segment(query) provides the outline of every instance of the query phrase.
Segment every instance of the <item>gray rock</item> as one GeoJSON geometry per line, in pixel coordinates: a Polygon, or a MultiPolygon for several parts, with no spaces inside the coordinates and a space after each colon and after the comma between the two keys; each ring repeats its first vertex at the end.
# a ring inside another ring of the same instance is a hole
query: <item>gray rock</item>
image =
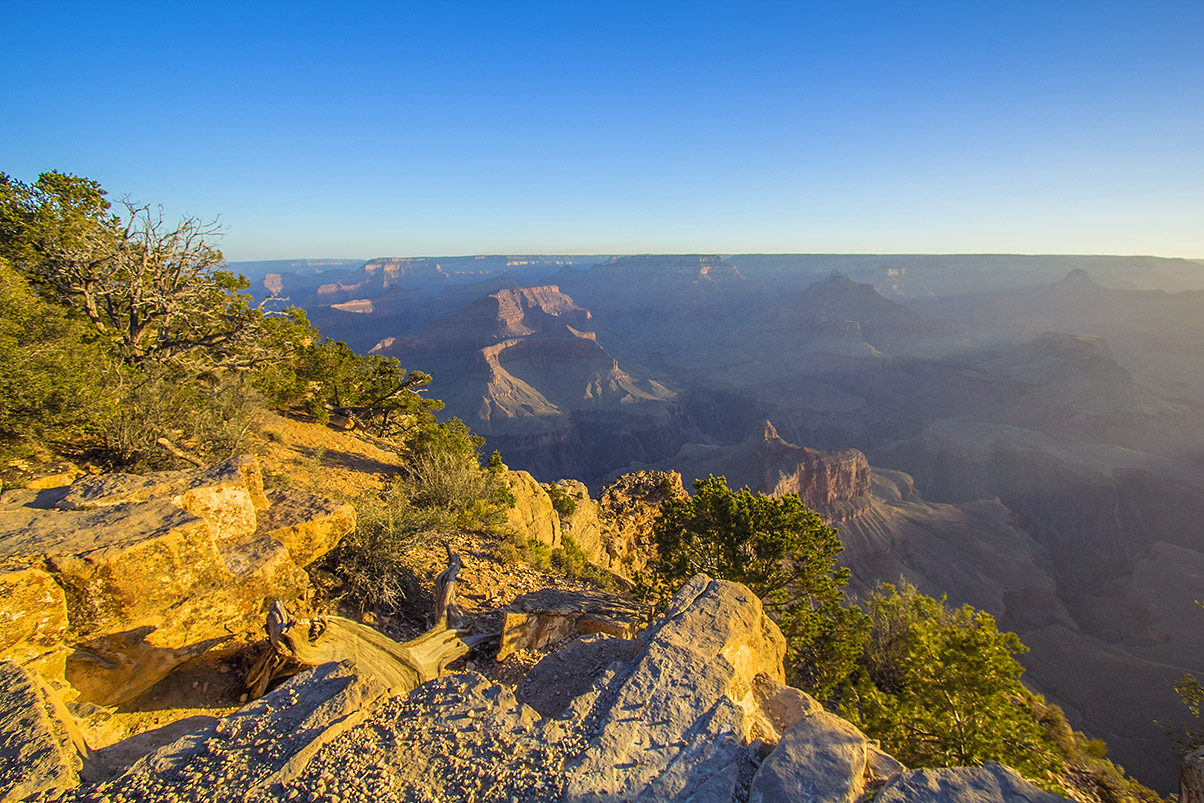
{"type": "Polygon", "coordinates": [[[875,798],[875,803],[1065,803],[1065,798],[1042,790],[1029,783],[1013,770],[995,762],[986,762],[982,768],[950,768],[913,770],[899,774],[887,783],[875,798]]]}
{"type": "Polygon", "coordinates": [[[636,641],[595,634],[583,638],[565,649],[550,653],[532,668],[518,685],[517,693],[519,700],[531,706],[546,718],[560,715],[574,698],[586,693],[611,665],[626,663],[633,658],[640,646],[636,641]]]}
{"type": "Polygon", "coordinates": [[[785,640],[776,626],[764,614],[759,600],[744,586],[696,575],[675,595],[665,616],[657,621],[643,637],[646,646],[626,669],[575,702],[572,714],[591,729],[589,749],[566,768],[565,799],[570,801],[669,800],[730,800],[741,778],[752,773],[754,755],[748,747],[754,719],[747,711],[755,706],[754,682],[759,674],[781,683],[785,640]]]}
{"type": "Polygon", "coordinates": [[[1184,758],[1180,764],[1180,803],[1204,803],[1204,749],[1198,749],[1184,758]]]}
{"type": "Polygon", "coordinates": [[[238,803],[270,797],[271,790],[296,778],[323,746],[362,722],[385,690],[381,683],[359,675],[349,661],[324,665],[296,676],[267,696],[254,701],[214,725],[181,738],[138,761],[113,787],[113,791],[136,793],[141,799],[168,800],[175,796],[185,800],[203,800],[212,803],[238,803]],[[230,783],[213,783],[216,778],[237,779],[230,783]]]}
{"type": "Polygon", "coordinates": [[[868,740],[856,727],[844,720],[821,709],[799,718],[785,734],[777,746],[761,765],[750,788],[749,803],[784,803],[788,801],[805,800],[815,803],[852,803],[863,791],[867,759],[868,740]]]}
{"type": "Polygon", "coordinates": [[[10,662],[2,662],[0,666],[0,801],[17,801],[39,793],[70,789],[78,784],[82,773],[87,778],[91,769],[90,754],[82,737],[58,697],[33,674],[10,662]]]}

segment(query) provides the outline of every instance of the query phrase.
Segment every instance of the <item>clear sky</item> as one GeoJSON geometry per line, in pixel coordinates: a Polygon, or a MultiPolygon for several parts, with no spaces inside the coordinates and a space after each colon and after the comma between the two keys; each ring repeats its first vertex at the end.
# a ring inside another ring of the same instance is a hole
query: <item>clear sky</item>
{"type": "Polygon", "coordinates": [[[977,252],[1146,254],[1204,258],[1204,0],[998,0],[841,2],[505,2],[65,2],[0,0],[0,170],[26,181],[51,168],[97,179],[111,194],[165,205],[169,214],[223,219],[223,251],[231,260],[485,253],[781,252],[977,252]]]}

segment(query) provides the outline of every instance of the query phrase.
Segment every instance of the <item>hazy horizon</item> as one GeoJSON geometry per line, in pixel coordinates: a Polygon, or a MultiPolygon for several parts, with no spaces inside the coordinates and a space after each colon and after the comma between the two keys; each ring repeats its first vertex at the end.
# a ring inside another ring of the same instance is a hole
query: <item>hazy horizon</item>
{"type": "Polygon", "coordinates": [[[884,256],[923,257],[996,256],[1113,258],[1136,259],[1148,258],[1163,259],[1179,259],[1192,262],[1204,262],[1204,257],[1178,256],[1166,256],[1154,254],[1143,254],[1067,252],[1062,253],[990,252],[968,252],[823,251],[701,251],[697,250],[628,252],[569,250],[537,250],[525,252],[506,251],[502,252],[438,253],[408,254],[394,253],[369,256],[278,256],[253,259],[226,259],[231,263],[288,262],[336,263],[361,261],[366,262],[379,259],[425,259],[517,256],[544,257],[567,256],[575,257],[590,256],[661,256],[712,255],[724,257],[743,255],[754,256],[884,256]]]}

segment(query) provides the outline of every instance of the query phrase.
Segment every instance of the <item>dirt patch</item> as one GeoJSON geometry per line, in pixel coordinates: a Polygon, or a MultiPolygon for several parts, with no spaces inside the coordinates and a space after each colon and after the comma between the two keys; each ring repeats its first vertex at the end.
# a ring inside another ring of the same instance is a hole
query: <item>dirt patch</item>
{"type": "Polygon", "coordinates": [[[255,450],[264,462],[265,485],[272,487],[293,487],[340,499],[352,499],[367,493],[383,489],[386,480],[404,466],[403,458],[389,443],[364,433],[351,432],[286,415],[266,414],[255,450]]]}

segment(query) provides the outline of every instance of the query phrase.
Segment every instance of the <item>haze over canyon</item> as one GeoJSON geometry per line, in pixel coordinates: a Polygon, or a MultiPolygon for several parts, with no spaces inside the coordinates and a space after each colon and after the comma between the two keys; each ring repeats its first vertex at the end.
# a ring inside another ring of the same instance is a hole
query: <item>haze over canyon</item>
{"type": "Polygon", "coordinates": [[[905,577],[922,591],[986,609],[1028,645],[1026,680],[1064,708],[1076,726],[1108,740],[1115,758],[1144,782],[1165,790],[1174,786],[1175,759],[1159,723],[1179,722],[1185,713],[1170,686],[1178,676],[1204,670],[1204,611],[1196,606],[1204,560],[1204,262],[1150,257],[827,255],[497,256],[235,263],[261,298],[274,294],[304,308],[325,335],[433,375],[430,392],[515,467],[545,482],[573,477],[595,488],[619,474],[647,468],[679,470],[686,482],[712,473],[769,494],[797,493],[839,530],[858,590],[905,577]]]}

